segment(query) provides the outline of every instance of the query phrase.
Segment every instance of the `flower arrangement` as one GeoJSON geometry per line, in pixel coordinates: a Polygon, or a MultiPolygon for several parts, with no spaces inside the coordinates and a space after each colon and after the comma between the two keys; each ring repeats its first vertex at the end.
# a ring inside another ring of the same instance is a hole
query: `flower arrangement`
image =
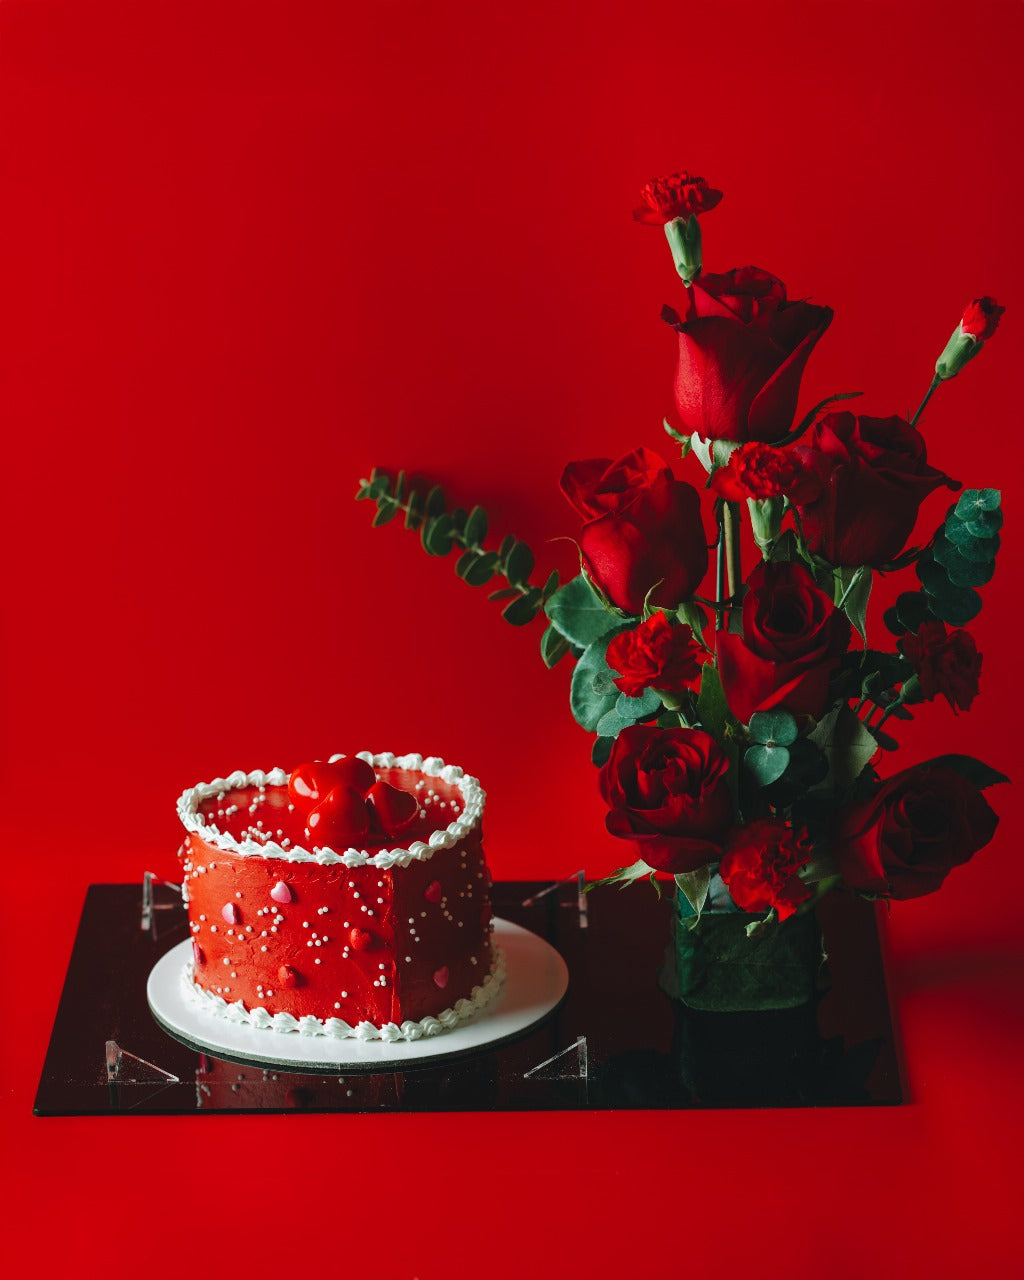
{"type": "Polygon", "coordinates": [[[930,893],[992,838],[998,820],[982,791],[1005,777],[973,758],[949,753],[895,773],[887,767],[897,721],[911,719],[913,705],[943,697],[955,713],[972,706],[983,660],[967,627],[982,605],[978,589],[991,580],[1003,521],[997,489],[968,489],[932,464],[918,422],[935,391],[977,356],[995,332],[1003,309],[987,296],[971,302],[937,361],[933,379],[913,418],[861,416],[842,404],[861,393],[832,395],[796,420],[803,368],[833,319],[829,307],[789,299],[783,282],[760,267],[704,272],[700,218],[723,198],[701,178],[682,173],[647,184],[634,217],[642,224],[663,226],[685,294],[680,308],[661,311],[679,338],[674,400],[679,424],[663,427],[690,467],[703,467],[703,487],[677,477],[659,454],[641,446],[616,459],[588,458],[566,466],[560,488],[579,518],[580,574],[564,584],[554,572],[540,585],[531,549],[513,537],[487,550],[488,518],[483,509],[450,510],[439,486],[425,494],[376,470],[356,495],[376,502],[375,525],[403,514],[431,556],[461,550],[455,571],[471,586],[505,582],[490,594],[515,626],[546,616],[540,651],[547,666],[572,658],[571,713],[592,734],[608,832],[632,846],[633,859],[603,884],[671,874],[679,891],[683,969],[711,915],[739,921],[748,942],[794,932],[821,897],[841,886],[869,897],[900,899],[930,893]],[[868,602],[876,574],[915,575],[882,619],[889,636],[879,647],[868,643],[868,602]],[[908,547],[923,503],[940,490],[959,491],[926,543],[908,547]],[[755,544],[760,558],[744,577],[742,541],[755,544]],[[706,531],[704,508],[713,508],[714,537],[706,531]],[[716,551],[712,587],[706,587],[711,550],[716,551]]]}

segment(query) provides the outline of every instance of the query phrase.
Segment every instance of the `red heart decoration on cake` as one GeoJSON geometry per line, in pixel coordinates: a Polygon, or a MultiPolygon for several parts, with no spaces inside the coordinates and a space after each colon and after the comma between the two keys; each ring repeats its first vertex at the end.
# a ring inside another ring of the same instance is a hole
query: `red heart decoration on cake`
{"type": "Polygon", "coordinates": [[[394,836],[410,826],[418,814],[419,803],[414,794],[399,789],[386,782],[380,781],[373,786],[367,797],[373,804],[383,829],[387,835],[394,836]]]}
{"type": "Polygon", "coordinates": [[[358,951],[366,951],[372,949],[375,943],[375,938],[373,934],[368,931],[357,928],[352,928],[349,935],[352,948],[358,951]]]}
{"type": "Polygon", "coordinates": [[[348,786],[336,786],[326,793],[323,800],[310,811],[307,817],[307,833],[319,846],[340,847],[351,846],[365,837],[370,828],[370,815],[365,801],[358,791],[348,786]]]}
{"type": "Polygon", "coordinates": [[[197,942],[193,939],[192,944],[194,964],[198,966],[204,965],[205,959],[204,952],[197,942]]]}
{"type": "Polygon", "coordinates": [[[439,902],[442,896],[442,886],[438,880],[434,880],[429,883],[424,892],[424,898],[430,903],[435,904],[439,902]]]}
{"type": "Polygon", "coordinates": [[[278,975],[278,979],[279,985],[288,988],[293,988],[297,986],[299,981],[299,975],[295,970],[288,966],[283,965],[279,968],[278,975]]]}
{"type": "Polygon", "coordinates": [[[434,983],[439,989],[443,989],[447,986],[449,979],[449,970],[447,966],[443,966],[432,975],[434,983]]]}
{"type": "Polygon", "coordinates": [[[347,785],[358,791],[364,797],[376,783],[376,775],[372,766],[357,756],[341,758],[330,763],[329,767],[337,779],[337,785],[347,785]]]}

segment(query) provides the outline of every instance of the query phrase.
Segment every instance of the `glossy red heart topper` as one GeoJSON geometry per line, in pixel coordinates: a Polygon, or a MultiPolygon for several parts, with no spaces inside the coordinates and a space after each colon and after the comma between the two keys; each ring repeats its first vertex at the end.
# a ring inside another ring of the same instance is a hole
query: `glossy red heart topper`
{"type": "Polygon", "coordinates": [[[324,800],[329,791],[338,786],[350,787],[362,796],[366,795],[376,782],[376,775],[371,765],[357,757],[344,757],[333,762],[317,761],[303,763],[293,770],[288,780],[288,793],[291,800],[301,812],[307,811],[324,800]]]}
{"type": "Polygon", "coordinates": [[[372,766],[355,756],[341,758],[332,762],[314,761],[299,765],[289,776],[288,795],[298,811],[306,814],[306,835],[319,847],[341,848],[354,847],[380,837],[393,838],[413,825],[419,812],[419,801],[414,794],[378,780],[372,766]]]}

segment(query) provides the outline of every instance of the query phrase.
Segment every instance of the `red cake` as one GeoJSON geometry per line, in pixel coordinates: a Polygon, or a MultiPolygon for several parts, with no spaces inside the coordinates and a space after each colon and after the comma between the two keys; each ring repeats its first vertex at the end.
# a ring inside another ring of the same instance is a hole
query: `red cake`
{"type": "Polygon", "coordinates": [[[363,754],[301,765],[289,775],[280,769],[233,774],[185,791],[177,809],[188,834],[181,850],[193,948],[183,979],[188,996],[203,1012],[267,1030],[344,1038],[399,1040],[437,1034],[473,1017],[495,997],[502,983],[501,956],[491,946],[490,879],[483,852],[481,822],[485,796],[476,779],[434,757],[363,754]]]}

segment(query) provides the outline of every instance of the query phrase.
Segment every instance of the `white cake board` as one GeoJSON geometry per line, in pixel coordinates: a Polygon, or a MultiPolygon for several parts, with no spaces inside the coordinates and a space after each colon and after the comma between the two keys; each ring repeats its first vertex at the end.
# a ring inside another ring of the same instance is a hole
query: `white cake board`
{"type": "Polygon", "coordinates": [[[405,1064],[424,1063],[486,1048],[521,1034],[557,1007],[568,988],[568,970],[560,954],[546,941],[516,924],[495,918],[493,943],[504,951],[506,976],[502,990],[476,1018],[441,1034],[412,1041],[363,1041],[261,1029],[206,1015],[186,998],[181,982],[182,968],[192,959],[192,940],[186,940],[166,953],[151,970],[147,985],[147,1001],[157,1021],[178,1038],[224,1057],[314,1071],[324,1067],[400,1070],[405,1064]]]}

